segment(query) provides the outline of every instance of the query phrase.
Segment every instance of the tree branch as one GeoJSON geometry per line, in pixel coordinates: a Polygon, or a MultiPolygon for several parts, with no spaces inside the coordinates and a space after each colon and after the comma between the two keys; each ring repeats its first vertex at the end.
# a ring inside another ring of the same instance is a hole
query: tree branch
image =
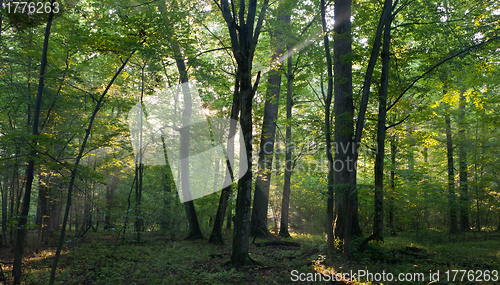
{"type": "Polygon", "coordinates": [[[452,20],[441,22],[443,21],[425,22],[418,22],[406,23],[398,25],[395,26],[391,28],[393,30],[397,28],[406,26],[415,25],[428,25],[435,24],[448,23],[460,21],[463,21],[463,19],[454,19],[456,20],[452,20]]]}
{"type": "Polygon", "coordinates": [[[478,44],[472,45],[444,59],[432,66],[425,72],[414,80],[398,97],[387,109],[387,112],[403,97],[405,93],[415,85],[415,83],[424,77],[436,68],[448,61],[465,53],[471,50],[491,42],[496,40],[500,37],[495,37],[491,39],[478,44]]]}
{"type": "Polygon", "coordinates": [[[253,87],[252,93],[251,98],[252,96],[252,100],[255,95],[257,90],[261,75],[261,71],[259,71],[257,75],[257,77],[253,87]]]}
{"type": "Polygon", "coordinates": [[[252,55],[255,49],[262,27],[265,16],[267,9],[269,1],[267,0],[265,0],[261,9],[253,37],[252,51],[252,55]]]}
{"type": "Polygon", "coordinates": [[[404,119],[397,123],[393,124],[389,126],[386,126],[386,130],[396,126],[402,123],[409,118],[410,115],[407,115],[404,119]]]}

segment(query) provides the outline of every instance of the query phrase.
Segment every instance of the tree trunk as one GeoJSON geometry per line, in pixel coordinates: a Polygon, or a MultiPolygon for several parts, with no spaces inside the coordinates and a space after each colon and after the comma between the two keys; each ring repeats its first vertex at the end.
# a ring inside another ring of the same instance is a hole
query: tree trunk
{"type": "MultiPolygon", "coordinates": [[[[268,236],[267,221],[269,191],[271,179],[277,116],[278,116],[278,109],[281,85],[282,62],[280,58],[283,52],[283,42],[281,29],[281,22],[276,27],[270,27],[275,30],[272,31],[270,40],[275,49],[272,51],[271,60],[264,112],[260,145],[260,149],[258,163],[258,169],[256,175],[255,189],[251,220],[251,234],[263,237],[268,236]]],[[[289,16],[278,15],[279,20],[284,24],[289,20],[289,16]]],[[[282,14],[283,6],[278,6],[279,13],[282,14]]]]}
{"type": "MultiPolygon", "coordinates": [[[[456,202],[454,168],[453,150],[452,137],[451,123],[449,111],[449,107],[447,105],[445,112],[446,134],[447,158],[448,180],[448,203],[449,209],[450,227],[449,229],[450,233],[455,233],[458,231],[457,226],[457,211],[456,202]]],[[[443,94],[444,96],[447,92],[447,87],[445,83],[443,94]]]]}
{"type": "Polygon", "coordinates": [[[45,69],[47,64],[48,44],[49,44],[50,31],[54,15],[52,11],[49,14],[45,31],[39,79],[34,115],[33,120],[32,133],[34,137],[31,145],[33,146],[30,152],[30,159],[28,160],[28,164],[26,172],[26,185],[21,213],[18,223],[18,230],[14,254],[14,261],[13,270],[14,280],[13,284],[17,285],[21,284],[22,264],[22,260],[24,248],[24,242],[27,230],[26,227],[28,217],[33,179],[34,177],[34,170],[35,158],[38,151],[33,147],[37,145],[38,127],[39,120],[42,101],[42,97],[44,84],[45,69]]]}
{"type": "Polygon", "coordinates": [[[465,90],[463,90],[460,95],[459,108],[459,114],[458,123],[460,128],[459,133],[459,169],[460,191],[460,231],[466,231],[470,230],[469,217],[469,205],[468,182],[468,176],[467,153],[466,139],[465,129],[466,125],[465,112],[465,98],[464,94],[465,90]]]}
{"type": "Polygon", "coordinates": [[[108,183],[110,183],[106,185],[105,200],[105,207],[106,211],[105,213],[104,230],[109,229],[113,227],[113,223],[111,219],[111,214],[113,202],[115,194],[115,189],[118,182],[118,176],[112,174],[110,178],[108,178],[108,183]]]}
{"type": "Polygon", "coordinates": [[[250,209],[251,197],[252,175],[252,114],[251,110],[252,106],[251,72],[250,74],[251,67],[242,67],[241,94],[242,99],[241,114],[241,126],[244,137],[244,142],[247,154],[247,161],[242,161],[247,164],[248,169],[240,180],[238,186],[238,193],[236,201],[235,226],[233,236],[233,240],[231,261],[238,266],[244,265],[249,263],[250,259],[248,255],[250,227],[250,209]]]}
{"type": "MultiPolygon", "coordinates": [[[[20,170],[18,157],[21,153],[20,146],[16,145],[14,164],[13,163],[12,170],[11,190],[10,193],[10,219],[14,219],[20,215],[19,210],[20,203],[22,191],[20,181],[21,181],[19,171],[20,170]]],[[[11,243],[14,243],[14,229],[16,228],[11,226],[9,231],[11,243]]]]}
{"type": "Polygon", "coordinates": [[[227,210],[226,217],[226,230],[229,231],[231,230],[232,226],[232,222],[233,218],[232,213],[231,204],[228,200],[227,205],[227,207],[226,212],[227,210]]]}
{"type": "Polygon", "coordinates": [[[39,180],[40,182],[38,199],[37,208],[36,224],[38,227],[38,238],[37,242],[36,251],[38,254],[40,244],[42,243],[45,230],[45,226],[48,206],[49,187],[47,186],[49,185],[50,173],[45,175],[39,175],[39,180]]]}
{"type": "Polygon", "coordinates": [[[284,181],[282,202],[281,213],[281,219],[279,235],[283,237],[287,237],[290,236],[288,229],[289,207],[290,192],[291,177],[293,168],[292,161],[292,133],[291,126],[293,99],[292,97],[293,93],[293,84],[294,76],[292,70],[292,57],[289,49],[287,57],[287,95],[286,110],[287,114],[286,139],[286,153],[284,181]]]}
{"type": "MultiPolygon", "coordinates": [[[[142,233],[143,221],[141,209],[141,205],[143,185],[143,178],[144,164],[142,163],[143,151],[143,144],[142,146],[143,138],[143,117],[142,114],[140,119],[139,148],[139,157],[137,162],[136,160],[135,170],[135,174],[137,183],[135,185],[135,208],[134,206],[135,214],[135,224],[136,241],[140,243],[142,233]]],[[[140,103],[143,107],[144,85],[144,75],[145,63],[141,68],[141,90],[140,103]]]]}
{"type": "Polygon", "coordinates": [[[500,212],[499,210],[498,217],[499,219],[497,229],[497,230],[495,231],[500,232],[500,212]]]}
{"type": "Polygon", "coordinates": [[[396,153],[397,149],[396,142],[396,135],[392,135],[390,143],[391,155],[391,169],[390,176],[391,194],[389,198],[389,227],[391,236],[395,236],[396,235],[394,223],[394,213],[395,211],[394,206],[395,186],[395,181],[396,159],[396,153]]]}
{"type": "MultiPolygon", "coordinates": [[[[386,106],[388,91],[388,85],[390,61],[390,46],[391,34],[390,36],[392,17],[385,17],[384,28],[383,46],[381,54],[382,64],[381,83],[379,91],[379,109],[377,125],[377,152],[376,152],[374,176],[375,176],[375,184],[374,203],[375,209],[373,229],[374,239],[376,240],[383,241],[383,233],[384,215],[383,211],[384,189],[384,165],[385,147],[386,125],[386,115],[387,113],[386,106]]],[[[386,0],[384,9],[389,9],[392,5],[392,0],[386,0]]]]}
{"type": "MultiPolygon", "coordinates": [[[[222,190],[216,215],[213,228],[209,240],[210,243],[219,244],[223,244],[222,231],[224,219],[228,205],[228,201],[232,191],[232,185],[229,185],[222,190]]],[[[235,136],[238,117],[239,117],[240,101],[238,89],[239,85],[239,80],[237,77],[235,84],[230,119],[232,120],[230,121],[229,138],[230,138],[235,136]]],[[[233,169],[230,166],[229,161],[234,161],[234,140],[228,140],[227,150],[228,160],[226,162],[227,168],[230,176],[234,177],[233,169]]],[[[227,224],[227,228],[230,229],[231,225],[231,221],[230,214],[228,214],[227,224]]],[[[227,181],[228,177],[224,180],[227,181]]],[[[226,170],[226,176],[228,173],[226,170]]]]}
{"type": "Polygon", "coordinates": [[[182,88],[184,107],[182,116],[183,126],[181,133],[181,148],[180,150],[182,159],[181,162],[181,183],[183,199],[188,202],[184,203],[189,225],[189,233],[186,239],[198,239],[203,238],[203,236],[200,229],[195,207],[191,195],[189,171],[189,159],[190,137],[190,122],[192,111],[192,104],[191,91],[189,85],[187,84],[188,80],[186,66],[179,47],[178,45],[173,45],[178,70],[180,75],[180,80],[182,84],[182,88]]]}
{"type": "Polygon", "coordinates": [[[7,204],[8,196],[8,175],[4,175],[4,182],[2,187],[0,188],[2,192],[2,207],[2,230],[3,242],[6,246],[7,242],[7,215],[8,207],[7,209],[8,202],[7,204]]]}
{"type": "Polygon", "coordinates": [[[354,134],[354,125],[353,120],[354,112],[352,86],[352,63],[351,56],[352,52],[351,31],[351,0],[334,0],[334,20],[335,18],[334,31],[335,35],[333,45],[334,54],[333,58],[334,74],[334,91],[335,139],[335,159],[333,163],[336,206],[336,214],[335,231],[336,237],[341,238],[344,242],[344,255],[347,259],[349,256],[352,222],[352,217],[353,201],[351,195],[351,189],[350,180],[351,173],[354,171],[354,142],[353,138],[354,134]]]}
{"type": "MultiPolygon", "coordinates": [[[[181,157],[188,157],[189,153],[189,140],[190,128],[189,124],[192,110],[190,92],[188,83],[187,71],[184,58],[183,58],[181,50],[178,44],[174,42],[171,44],[180,78],[180,83],[187,83],[182,85],[182,90],[184,98],[184,108],[182,118],[183,123],[184,121],[184,128],[182,128],[181,137],[181,157]]],[[[183,200],[188,202],[184,203],[189,225],[189,233],[187,239],[194,239],[203,238],[198,221],[195,207],[190,195],[189,160],[184,158],[181,162],[181,175],[183,200]]],[[[167,14],[167,8],[165,2],[161,2],[158,6],[159,10],[162,14],[167,14]]],[[[171,29],[170,24],[165,17],[164,20],[164,24],[167,29],[171,29]]]]}
{"type": "Polygon", "coordinates": [[[333,73],[332,60],[326,22],[326,8],[325,0],[321,0],[321,15],[323,38],[327,68],[327,76],[328,74],[327,83],[327,93],[325,98],[325,113],[324,117],[326,153],[328,164],[328,175],[327,198],[327,215],[326,219],[327,247],[327,254],[332,255],[334,251],[334,238],[335,238],[333,230],[334,204],[334,168],[331,143],[331,132],[330,111],[333,94],[333,73]]]}

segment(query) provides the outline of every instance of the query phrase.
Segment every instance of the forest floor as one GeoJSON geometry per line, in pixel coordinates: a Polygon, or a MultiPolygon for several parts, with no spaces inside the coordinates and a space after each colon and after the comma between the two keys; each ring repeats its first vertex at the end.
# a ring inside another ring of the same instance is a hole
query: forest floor
{"type": "MultiPolygon", "coordinates": [[[[250,245],[251,257],[262,264],[238,269],[225,265],[231,255],[230,236],[225,236],[226,246],[213,246],[205,240],[188,240],[174,241],[166,239],[162,232],[145,233],[140,243],[118,239],[116,235],[108,232],[90,232],[80,239],[72,239],[70,233],[60,259],[56,284],[267,284],[314,284],[329,280],[330,284],[476,284],[499,284],[500,256],[500,232],[471,232],[452,235],[429,230],[424,232],[402,232],[394,237],[387,237],[384,243],[370,242],[362,253],[353,248],[352,261],[344,261],[340,253],[325,261],[325,237],[316,235],[296,234],[284,240],[299,243],[300,247],[279,245],[258,247],[254,244],[250,245]],[[372,281],[378,278],[379,282],[370,282],[356,274],[356,281],[348,281],[348,272],[372,275],[372,281]],[[343,272],[345,278],[339,282],[331,282],[339,278],[343,272]],[[396,282],[402,275],[407,282],[396,282]],[[387,282],[392,274],[393,282],[387,282]],[[331,272],[340,273],[332,276],[331,272]]],[[[24,284],[47,284],[56,247],[43,247],[37,255],[28,243],[23,270],[24,284]]],[[[12,256],[12,246],[0,250],[3,275],[0,271],[0,284],[11,284],[12,256]]],[[[268,240],[256,240],[260,244],[268,240]]]]}

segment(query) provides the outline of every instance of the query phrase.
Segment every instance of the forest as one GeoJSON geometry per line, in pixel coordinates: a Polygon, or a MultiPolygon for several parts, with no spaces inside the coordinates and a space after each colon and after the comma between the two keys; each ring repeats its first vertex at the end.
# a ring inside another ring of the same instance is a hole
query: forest
{"type": "Polygon", "coordinates": [[[0,0],[0,284],[317,284],[500,284],[500,0],[161,0],[52,0],[22,1],[0,0]]]}

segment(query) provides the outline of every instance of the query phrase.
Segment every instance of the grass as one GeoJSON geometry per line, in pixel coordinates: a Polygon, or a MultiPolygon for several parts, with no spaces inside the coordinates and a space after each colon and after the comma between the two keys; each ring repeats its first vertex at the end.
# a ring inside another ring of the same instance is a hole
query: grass
{"type": "MultiPolygon", "coordinates": [[[[225,236],[226,246],[216,246],[209,244],[206,240],[184,241],[176,241],[168,240],[158,232],[144,234],[142,243],[136,243],[131,240],[117,243],[116,238],[109,233],[88,233],[83,240],[70,240],[61,256],[56,284],[291,284],[291,270],[310,275],[303,275],[304,279],[327,269],[331,272],[345,272],[363,270],[375,273],[389,272],[395,275],[402,273],[425,273],[425,279],[418,282],[405,282],[405,284],[430,284],[429,273],[440,271],[440,281],[431,284],[449,284],[444,281],[446,270],[499,270],[500,258],[500,234],[495,232],[467,233],[453,236],[433,230],[418,233],[404,232],[395,237],[386,237],[385,243],[370,242],[362,253],[353,248],[353,260],[343,260],[339,252],[327,259],[325,255],[326,249],[324,236],[301,234],[294,234],[288,240],[300,243],[301,248],[284,246],[257,247],[250,245],[251,257],[263,265],[234,268],[224,264],[229,260],[231,251],[231,240],[229,235],[225,236]]],[[[45,248],[38,254],[27,253],[24,268],[24,284],[47,284],[55,248],[45,248]]],[[[3,270],[7,279],[6,284],[10,283],[11,260],[5,250],[0,256],[0,260],[4,261],[3,270]]],[[[357,282],[340,282],[337,284],[376,284],[365,279],[357,282]]],[[[476,282],[468,282],[466,277],[461,283],[456,280],[455,284],[476,284],[476,282]]],[[[480,284],[499,284],[493,281],[480,284]]],[[[361,238],[352,244],[361,243],[361,238]]],[[[304,282],[301,284],[312,284],[315,282],[304,282]]]]}
{"type": "MultiPolygon", "coordinates": [[[[471,232],[452,235],[434,230],[418,232],[403,232],[394,237],[386,237],[384,243],[371,241],[366,247],[366,251],[360,252],[353,251],[354,261],[346,262],[330,262],[326,261],[315,268],[319,272],[326,269],[333,271],[355,271],[362,270],[374,273],[392,273],[395,280],[400,273],[413,275],[423,273],[424,279],[419,281],[405,282],[403,284],[478,284],[478,280],[483,280],[480,284],[500,284],[500,234],[496,232],[485,232],[477,233],[471,232]],[[498,280],[485,281],[481,277],[487,269],[491,275],[494,270],[499,271],[498,280]],[[439,271],[439,282],[430,280],[430,274],[439,271]],[[454,270],[467,270],[459,272],[453,282],[454,270]]],[[[359,282],[354,284],[377,284],[365,278],[359,282]]],[[[401,284],[398,282],[378,282],[382,284],[401,284]]]]}

